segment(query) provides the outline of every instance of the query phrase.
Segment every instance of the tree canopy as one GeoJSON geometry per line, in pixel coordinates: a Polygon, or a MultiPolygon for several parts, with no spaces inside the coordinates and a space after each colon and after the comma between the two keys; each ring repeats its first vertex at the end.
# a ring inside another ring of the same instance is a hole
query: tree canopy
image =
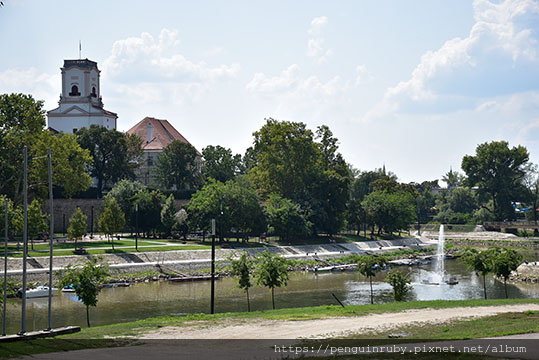
{"type": "Polygon", "coordinates": [[[205,180],[211,178],[224,183],[232,179],[240,172],[241,164],[241,154],[233,155],[231,150],[218,145],[214,146],[211,145],[206,147],[202,151],[202,153],[204,160],[202,167],[202,175],[205,180]]]}
{"type": "Polygon", "coordinates": [[[200,171],[197,158],[198,156],[196,149],[191,145],[178,140],[174,140],[167,145],[157,159],[156,166],[156,176],[158,184],[164,189],[174,189],[178,190],[189,189],[193,189],[198,187],[200,183],[200,171]]]}
{"type": "Polygon", "coordinates": [[[509,147],[507,141],[495,141],[488,143],[484,143],[477,146],[475,156],[467,155],[463,157],[462,164],[462,168],[467,176],[467,184],[472,187],[478,186],[477,194],[484,199],[490,198],[493,203],[493,212],[496,220],[515,219],[515,213],[511,202],[523,200],[526,195],[526,190],[523,183],[526,173],[526,167],[529,157],[528,152],[524,146],[509,147]]]}

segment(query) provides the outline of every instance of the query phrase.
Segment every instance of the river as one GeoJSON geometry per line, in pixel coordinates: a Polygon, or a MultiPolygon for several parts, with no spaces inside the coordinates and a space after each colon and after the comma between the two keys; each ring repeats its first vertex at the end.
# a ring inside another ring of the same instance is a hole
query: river
{"type": "MultiPolygon", "coordinates": [[[[105,288],[100,292],[97,308],[90,308],[91,325],[102,325],[166,315],[178,315],[196,313],[208,313],[210,309],[210,281],[178,283],[161,282],[137,283],[128,288],[105,288]]],[[[312,273],[292,272],[287,287],[275,289],[276,308],[283,308],[337,304],[331,293],[338,297],[345,305],[370,303],[369,280],[359,276],[357,272],[327,273],[316,275],[312,273]]],[[[410,272],[413,289],[410,299],[419,300],[445,299],[449,300],[483,298],[482,279],[469,270],[459,260],[446,261],[446,271],[449,276],[456,277],[460,283],[456,285],[425,285],[421,280],[429,278],[434,268],[434,264],[412,267],[402,267],[399,269],[410,272]]],[[[67,293],[58,293],[53,297],[52,310],[52,326],[77,325],[86,326],[86,315],[84,305],[78,301],[76,295],[67,293]]],[[[216,281],[216,312],[234,312],[247,310],[245,293],[234,287],[236,283],[234,278],[224,278],[216,281]]],[[[47,298],[27,299],[27,331],[47,328],[47,298]]],[[[271,309],[271,294],[267,288],[254,287],[250,290],[252,310],[260,310],[271,309]]],[[[539,284],[518,284],[508,284],[509,298],[539,298],[539,284]]],[[[8,301],[7,333],[15,333],[20,331],[20,319],[21,313],[20,300],[8,301]]],[[[375,278],[373,284],[376,302],[392,301],[390,286],[383,282],[386,272],[381,272],[375,278]]],[[[505,298],[503,283],[487,276],[487,298],[505,298]]]]}

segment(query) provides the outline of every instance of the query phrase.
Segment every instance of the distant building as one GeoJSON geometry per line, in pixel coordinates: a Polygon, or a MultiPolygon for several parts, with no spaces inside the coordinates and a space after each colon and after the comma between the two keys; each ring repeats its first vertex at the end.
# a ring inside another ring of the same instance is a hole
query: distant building
{"type": "MultiPolygon", "coordinates": [[[[129,134],[137,134],[143,141],[143,151],[144,149],[143,162],[137,172],[137,180],[146,185],[155,184],[155,174],[154,172],[156,159],[166,146],[170,144],[174,139],[185,143],[190,144],[183,135],[178,132],[167,120],[162,120],[149,117],[146,117],[126,132],[129,134]]],[[[199,158],[199,164],[201,160],[201,154],[197,151],[199,158]]]]}
{"type": "Polygon", "coordinates": [[[74,133],[79,129],[83,127],[89,128],[93,123],[109,129],[117,129],[117,114],[104,109],[102,99],[100,93],[100,71],[97,67],[97,63],[87,59],[80,59],[78,60],[64,60],[64,65],[61,69],[62,77],[62,92],[60,96],[59,105],[56,109],[51,110],[47,112],[49,129],[54,132],[74,133]]]}

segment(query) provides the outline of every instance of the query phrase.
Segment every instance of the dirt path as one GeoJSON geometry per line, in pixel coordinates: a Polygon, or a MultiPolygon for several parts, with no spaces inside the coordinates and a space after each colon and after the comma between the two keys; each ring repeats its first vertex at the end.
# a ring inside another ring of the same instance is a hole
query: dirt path
{"type": "Polygon", "coordinates": [[[476,317],[483,317],[508,312],[521,312],[529,310],[539,311],[539,304],[521,304],[517,305],[472,307],[467,307],[440,309],[422,309],[393,313],[373,314],[357,317],[343,317],[315,320],[293,321],[263,320],[230,320],[218,325],[198,324],[181,327],[166,327],[146,333],[139,338],[143,339],[286,339],[309,338],[326,338],[340,336],[348,334],[358,334],[373,331],[384,331],[408,325],[418,325],[422,323],[440,323],[452,320],[476,317]]]}

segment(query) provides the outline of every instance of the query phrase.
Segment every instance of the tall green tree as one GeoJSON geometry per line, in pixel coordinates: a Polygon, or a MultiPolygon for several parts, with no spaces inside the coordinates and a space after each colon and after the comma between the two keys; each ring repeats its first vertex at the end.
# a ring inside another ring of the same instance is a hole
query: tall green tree
{"type": "Polygon", "coordinates": [[[47,148],[51,148],[53,165],[53,183],[57,186],[62,187],[67,196],[88,189],[92,179],[85,173],[92,160],[88,152],[83,150],[76,142],[72,135],[52,135],[45,127],[45,114],[42,101],[35,101],[31,95],[17,94],[1,94],[0,99],[0,193],[4,193],[18,205],[22,202],[23,182],[23,146],[28,146],[28,154],[29,192],[31,196],[46,197],[48,189],[48,166],[46,157],[47,148]]]}
{"type": "Polygon", "coordinates": [[[387,273],[386,282],[392,286],[393,290],[393,296],[396,301],[403,301],[408,293],[411,291],[412,287],[409,285],[411,281],[407,274],[397,270],[392,270],[387,273]]]}
{"type": "Polygon", "coordinates": [[[178,140],[174,140],[168,145],[164,149],[157,159],[156,166],[156,177],[160,186],[165,189],[175,189],[179,190],[186,189],[196,189],[200,183],[200,171],[198,161],[198,155],[196,149],[191,145],[178,140]]]}
{"type": "Polygon", "coordinates": [[[133,139],[129,143],[127,135],[113,129],[109,130],[102,126],[93,124],[88,128],[82,128],[77,131],[77,135],[78,141],[81,147],[88,150],[93,159],[93,163],[90,167],[90,175],[97,179],[97,191],[100,198],[105,187],[110,186],[122,179],[132,179],[135,177],[134,168],[137,164],[134,159],[140,156],[140,152],[135,152],[132,146],[133,139]]]}
{"type": "Polygon", "coordinates": [[[509,148],[507,141],[495,141],[488,143],[484,143],[477,146],[475,156],[467,155],[463,157],[462,164],[462,168],[467,176],[467,183],[470,187],[478,186],[477,194],[484,200],[490,199],[493,203],[493,210],[495,219],[499,221],[507,219],[510,220],[515,218],[515,213],[512,204],[513,201],[519,201],[524,199],[526,195],[526,190],[523,183],[526,175],[526,168],[529,158],[529,154],[525,147],[521,146],[509,148]]]}
{"type": "Polygon", "coordinates": [[[176,221],[176,210],[174,202],[174,196],[171,194],[165,201],[161,210],[160,215],[162,224],[168,236],[172,235],[172,231],[176,221]]]}
{"type": "Polygon", "coordinates": [[[284,198],[276,194],[272,194],[266,202],[265,207],[268,218],[268,223],[270,227],[270,232],[276,235],[278,235],[281,240],[289,240],[293,237],[304,237],[310,234],[310,225],[307,220],[305,215],[298,204],[295,204],[292,200],[284,198]]]}
{"type": "Polygon", "coordinates": [[[86,222],[88,217],[82,213],[81,209],[78,206],[76,210],[72,216],[69,221],[70,224],[67,230],[70,237],[75,240],[75,248],[77,248],[77,239],[81,239],[87,230],[87,226],[86,222]]]}
{"type": "Polygon", "coordinates": [[[31,249],[34,250],[34,241],[40,234],[44,234],[48,228],[47,220],[47,216],[42,213],[41,207],[41,203],[35,198],[28,206],[28,236],[31,241],[31,249]]]}
{"type": "Polygon", "coordinates": [[[148,235],[152,231],[154,234],[161,229],[161,212],[162,206],[165,201],[165,196],[160,191],[156,190],[150,191],[146,189],[136,193],[134,197],[134,202],[138,209],[139,229],[148,235]]]}
{"type": "Polygon", "coordinates": [[[442,181],[444,181],[447,185],[448,190],[452,190],[452,189],[460,187],[463,183],[465,179],[465,178],[462,174],[457,171],[453,171],[451,167],[450,170],[442,177],[442,181]]]}
{"type": "Polygon", "coordinates": [[[266,250],[259,254],[255,259],[256,264],[255,273],[255,277],[258,285],[270,288],[272,297],[272,306],[275,310],[274,289],[278,287],[286,286],[288,279],[288,263],[284,258],[277,254],[272,254],[266,250]]]}
{"type": "Polygon", "coordinates": [[[103,210],[98,220],[98,225],[100,230],[108,236],[111,241],[112,250],[114,251],[114,235],[121,231],[125,225],[125,215],[116,201],[115,198],[106,198],[103,210]]]}
{"type": "Polygon", "coordinates": [[[484,298],[487,299],[486,282],[486,275],[493,271],[493,251],[483,250],[480,251],[474,248],[467,247],[460,252],[462,261],[467,264],[470,269],[476,272],[476,274],[481,275],[483,279],[484,298]]]}
{"type": "Polygon", "coordinates": [[[238,287],[246,292],[247,299],[248,313],[251,309],[250,307],[249,290],[252,286],[251,280],[251,276],[253,265],[253,261],[249,257],[248,252],[243,252],[238,259],[230,259],[231,269],[231,275],[237,277],[238,287]]]}
{"type": "Polygon", "coordinates": [[[372,277],[375,276],[377,272],[383,268],[386,264],[385,258],[378,256],[370,255],[366,255],[360,257],[358,264],[358,269],[360,274],[364,276],[369,278],[371,300],[371,304],[374,304],[374,295],[372,285],[372,277]]]}
{"type": "Polygon", "coordinates": [[[416,217],[415,212],[415,201],[412,195],[407,192],[397,192],[391,193],[384,191],[374,191],[365,197],[361,205],[365,209],[367,216],[367,220],[371,226],[373,235],[376,226],[378,229],[378,236],[384,231],[389,234],[391,234],[396,231],[406,230],[416,217]]]}
{"type": "Polygon", "coordinates": [[[211,178],[224,183],[234,178],[241,170],[241,155],[233,155],[232,150],[218,145],[214,146],[210,145],[203,149],[202,153],[204,160],[202,167],[202,176],[204,180],[211,178]]]}
{"type": "Polygon", "coordinates": [[[491,252],[492,260],[492,269],[494,274],[499,277],[502,277],[504,281],[504,285],[505,295],[508,299],[507,285],[507,281],[510,276],[512,271],[515,271],[522,262],[522,255],[517,252],[516,250],[507,248],[492,247],[488,250],[491,252]]]}
{"type": "Polygon", "coordinates": [[[98,298],[97,300],[98,295],[101,290],[100,284],[109,276],[109,269],[108,265],[104,263],[102,257],[94,257],[82,264],[78,264],[74,266],[70,264],[63,270],[59,273],[61,274],[60,287],[73,286],[76,294],[86,307],[87,324],[90,328],[89,306],[97,306],[98,298]]]}
{"type": "Polygon", "coordinates": [[[106,198],[114,198],[122,210],[125,216],[127,225],[132,229],[135,229],[136,216],[135,212],[136,208],[136,194],[142,191],[147,191],[147,187],[140,182],[123,179],[116,183],[106,196],[106,198]]]}

